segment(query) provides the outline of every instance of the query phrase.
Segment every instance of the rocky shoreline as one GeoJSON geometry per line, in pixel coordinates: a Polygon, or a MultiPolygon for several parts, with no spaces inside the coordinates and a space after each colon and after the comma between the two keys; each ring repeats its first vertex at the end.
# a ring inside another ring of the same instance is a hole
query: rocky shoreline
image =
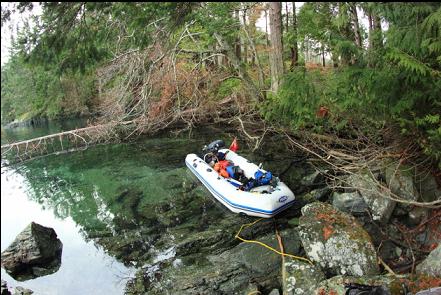
{"type": "MultiPolygon", "coordinates": [[[[253,222],[256,218],[233,214],[213,198],[198,180],[184,167],[171,170],[163,175],[169,180],[167,189],[176,192],[172,199],[147,204],[145,192],[123,185],[116,195],[108,198],[106,206],[114,209],[111,218],[102,218],[103,226],[84,227],[85,238],[94,242],[126,265],[137,267],[138,273],[126,284],[126,294],[344,294],[348,288],[361,285],[371,286],[384,294],[413,294],[441,284],[440,209],[411,205],[417,201],[429,201],[439,199],[441,195],[434,178],[429,176],[423,181],[415,181],[404,169],[391,172],[382,171],[373,176],[361,172],[343,177],[344,184],[337,188],[329,185],[325,170],[318,170],[306,161],[298,162],[294,169],[285,170],[293,159],[285,159],[289,152],[272,149],[264,155],[256,156],[267,160],[264,169],[276,172],[285,171],[282,179],[296,194],[296,204],[274,218],[262,220],[240,232],[243,238],[262,242],[278,250],[280,246],[276,233],[280,235],[285,253],[309,259],[312,263],[281,256],[257,244],[240,242],[235,236],[242,225],[253,222]],[[378,180],[385,182],[398,195],[410,203],[401,203],[390,199],[388,194],[376,185],[378,180]]],[[[173,154],[172,160],[182,161],[181,155],[173,154]]],[[[254,161],[253,155],[244,155],[254,161]]]]}
{"type": "MultiPolygon", "coordinates": [[[[394,203],[381,195],[380,191],[370,190],[365,193],[361,190],[338,192],[324,185],[322,174],[307,167],[300,174],[298,169],[285,177],[289,185],[297,191],[298,201],[297,205],[273,219],[264,220],[243,232],[244,238],[258,240],[278,249],[278,245],[274,230],[280,231],[286,253],[309,258],[315,265],[285,257],[283,265],[281,256],[255,244],[241,243],[233,237],[241,225],[256,219],[236,215],[229,212],[214,200],[207,199],[204,189],[196,182],[188,186],[185,193],[174,202],[155,206],[155,210],[139,209],[138,213],[154,232],[141,234],[147,239],[139,244],[140,253],[143,245],[148,254],[143,254],[144,262],[137,274],[127,285],[127,294],[245,294],[252,292],[263,294],[344,294],[348,287],[357,284],[380,287],[391,294],[405,294],[439,286],[441,282],[441,249],[439,233],[441,229],[439,210],[394,203]],[[410,230],[420,226],[420,234],[412,245],[407,244],[403,226],[410,230]],[[398,272],[392,276],[389,265],[398,272]],[[167,249],[166,254],[155,249],[167,249]]],[[[439,190],[423,190],[423,195],[417,194],[411,179],[396,173],[391,185],[398,194],[412,196],[414,201],[439,196],[439,190]]],[[[347,177],[354,186],[375,188],[364,174],[347,177]]],[[[127,239],[125,247],[114,249],[122,259],[129,257],[119,251],[134,245],[127,239]]]]}

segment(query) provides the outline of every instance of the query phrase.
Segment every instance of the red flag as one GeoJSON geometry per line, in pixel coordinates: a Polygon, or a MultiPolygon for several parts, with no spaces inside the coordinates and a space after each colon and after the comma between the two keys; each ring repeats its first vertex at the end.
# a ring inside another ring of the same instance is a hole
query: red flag
{"type": "Polygon", "coordinates": [[[235,137],[229,148],[231,151],[236,152],[239,148],[236,138],[235,137]]]}

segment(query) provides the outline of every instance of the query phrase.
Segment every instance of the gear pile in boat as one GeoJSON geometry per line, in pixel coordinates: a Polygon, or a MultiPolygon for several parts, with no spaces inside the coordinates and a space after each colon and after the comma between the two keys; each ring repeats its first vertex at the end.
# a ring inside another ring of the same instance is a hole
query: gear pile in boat
{"type": "MultiPolygon", "coordinates": [[[[265,185],[277,186],[277,177],[273,177],[272,173],[268,171],[264,172],[258,169],[254,174],[254,177],[247,178],[244,173],[243,169],[233,163],[232,161],[226,160],[226,154],[230,151],[222,152],[218,151],[226,146],[223,140],[216,140],[206,146],[202,149],[204,161],[224,178],[231,178],[241,183],[238,186],[239,189],[245,191],[249,191],[253,188],[265,185]]],[[[235,138],[229,149],[234,151],[239,149],[235,138]]]]}

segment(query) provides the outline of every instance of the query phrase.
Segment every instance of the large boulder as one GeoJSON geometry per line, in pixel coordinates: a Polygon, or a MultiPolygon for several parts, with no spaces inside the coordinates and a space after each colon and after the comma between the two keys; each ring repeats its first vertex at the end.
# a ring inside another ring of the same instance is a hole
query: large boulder
{"type": "Polygon", "coordinates": [[[309,187],[313,187],[323,185],[325,180],[324,173],[327,171],[323,171],[315,170],[314,172],[302,178],[301,183],[304,186],[309,187]]]}
{"type": "Polygon", "coordinates": [[[54,229],[42,226],[32,221],[15,239],[8,248],[1,253],[1,266],[16,280],[21,281],[49,274],[53,273],[58,270],[61,263],[62,246],[62,242],[58,239],[54,229]]]}
{"type": "Polygon", "coordinates": [[[331,193],[331,189],[328,187],[324,187],[322,188],[318,188],[311,191],[303,195],[298,196],[298,199],[302,200],[304,204],[305,204],[318,201],[325,201],[330,194],[331,193]]]}
{"type": "Polygon", "coordinates": [[[364,213],[368,210],[368,206],[364,200],[360,195],[358,191],[353,191],[355,192],[343,193],[334,192],[332,198],[332,205],[341,211],[349,213],[354,215],[357,214],[364,213]]]}
{"type": "Polygon", "coordinates": [[[286,275],[284,278],[284,284],[285,291],[283,294],[295,295],[306,294],[313,294],[313,292],[317,287],[320,282],[326,279],[324,274],[319,267],[310,264],[305,262],[300,261],[287,258],[284,264],[286,275]]]}
{"type": "Polygon", "coordinates": [[[428,256],[427,258],[416,267],[416,272],[420,274],[425,274],[437,277],[441,277],[441,242],[428,256]]]}
{"type": "Polygon", "coordinates": [[[420,190],[420,194],[422,201],[426,202],[430,202],[441,199],[441,185],[437,183],[437,181],[435,177],[431,174],[427,173],[417,173],[415,182],[416,187],[420,190]]]}
{"type": "Polygon", "coordinates": [[[385,171],[386,185],[390,188],[391,192],[395,194],[399,197],[407,200],[414,201],[418,201],[419,195],[413,181],[412,168],[404,166],[397,167],[396,165],[390,165],[386,167],[385,171]]]}
{"type": "Polygon", "coordinates": [[[347,184],[358,190],[363,198],[365,202],[369,207],[371,209],[371,213],[374,220],[377,220],[382,223],[387,223],[396,205],[396,202],[386,197],[387,193],[383,191],[376,181],[369,175],[361,172],[358,174],[354,174],[349,176],[346,180],[347,184]]]}
{"type": "Polygon", "coordinates": [[[354,217],[335,209],[333,206],[325,203],[316,202],[307,205],[302,208],[302,217],[300,218],[299,233],[302,243],[307,254],[312,261],[318,263],[327,274],[334,275],[342,274],[356,276],[373,275],[378,273],[377,257],[375,249],[368,234],[358,223],[354,217]]]}

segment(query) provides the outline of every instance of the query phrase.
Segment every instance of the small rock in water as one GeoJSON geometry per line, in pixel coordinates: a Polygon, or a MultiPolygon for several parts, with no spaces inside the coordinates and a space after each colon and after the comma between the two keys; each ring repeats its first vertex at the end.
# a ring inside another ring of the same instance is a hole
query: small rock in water
{"type": "Polygon", "coordinates": [[[11,295],[11,294],[7,287],[7,282],[3,280],[1,280],[1,284],[0,295],[11,295]]]}
{"type": "Polygon", "coordinates": [[[62,242],[58,239],[54,229],[42,226],[36,223],[31,222],[16,238],[7,249],[1,253],[1,265],[15,280],[22,281],[45,275],[51,274],[58,270],[61,264],[62,242]]]}
{"type": "Polygon", "coordinates": [[[28,295],[33,294],[33,291],[29,289],[24,288],[19,286],[17,286],[14,291],[13,295],[28,295]]]}

